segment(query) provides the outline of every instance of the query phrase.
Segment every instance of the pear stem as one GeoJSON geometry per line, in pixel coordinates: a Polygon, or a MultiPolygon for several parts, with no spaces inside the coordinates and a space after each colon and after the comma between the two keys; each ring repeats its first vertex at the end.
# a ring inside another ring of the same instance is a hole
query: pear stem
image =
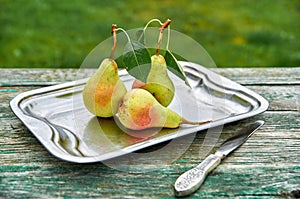
{"type": "MultiPolygon", "coordinates": [[[[114,25],[113,23],[112,28],[111,34],[113,34],[113,45],[112,50],[110,55],[110,59],[113,59],[116,47],[117,41],[117,37],[116,32],[118,31],[122,31],[125,35],[127,37],[128,41],[130,44],[132,43],[130,38],[126,31],[124,29],[120,28],[115,28],[117,27],[115,23],[114,25]]],[[[131,44],[131,46],[133,50],[133,46],[131,44]]]]}
{"type": "Polygon", "coordinates": [[[163,33],[164,29],[167,28],[168,28],[168,34],[166,47],[167,51],[169,47],[170,33],[170,28],[169,23],[170,25],[171,21],[170,19],[167,19],[165,23],[162,23],[159,19],[153,18],[155,19],[152,19],[147,23],[143,29],[143,32],[140,36],[138,40],[139,42],[142,38],[143,35],[144,37],[144,44],[146,43],[145,38],[146,30],[151,23],[154,22],[158,22],[161,26],[159,30],[160,34],[159,35],[158,43],[156,51],[156,55],[159,55],[160,46],[162,41],[163,33]]]}
{"type": "Polygon", "coordinates": [[[113,24],[112,27],[111,34],[113,34],[113,45],[110,56],[110,59],[113,59],[115,50],[116,48],[117,39],[116,32],[116,24],[113,24]]]}
{"type": "MultiPolygon", "coordinates": [[[[163,33],[164,29],[168,27],[171,22],[170,18],[169,20],[168,18],[164,24],[163,24],[159,30],[159,37],[157,45],[156,54],[157,55],[159,55],[160,46],[162,41],[163,35],[163,33]]],[[[168,47],[168,44],[167,45],[168,47]]]]}
{"type": "Polygon", "coordinates": [[[212,122],[212,120],[200,121],[195,122],[189,121],[183,118],[182,119],[181,124],[185,124],[196,125],[200,125],[212,122]]]}
{"type": "Polygon", "coordinates": [[[169,19],[167,19],[164,24],[163,24],[159,30],[161,32],[163,32],[165,28],[167,28],[171,22],[171,20],[169,19]]]}

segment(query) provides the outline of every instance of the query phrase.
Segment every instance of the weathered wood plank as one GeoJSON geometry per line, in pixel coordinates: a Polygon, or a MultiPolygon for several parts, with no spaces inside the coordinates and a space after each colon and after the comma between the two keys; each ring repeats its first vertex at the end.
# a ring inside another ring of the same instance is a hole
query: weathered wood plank
{"type": "Polygon", "coordinates": [[[269,85],[276,84],[285,84],[283,85],[292,84],[299,84],[300,82],[300,70],[299,66],[294,68],[225,68],[227,69],[223,68],[211,69],[222,75],[242,84],[247,85],[256,84],[254,85],[261,84],[271,84],[269,85]]]}
{"type": "MultiPolygon", "coordinates": [[[[2,179],[0,187],[0,192],[8,197],[25,197],[88,197],[121,197],[125,195],[134,198],[151,198],[172,197],[172,184],[180,173],[190,168],[199,162],[198,152],[201,147],[201,141],[204,137],[203,133],[199,133],[192,144],[179,160],[172,163],[157,165],[144,165],[157,168],[147,173],[129,173],[113,169],[101,163],[83,165],[68,163],[57,159],[48,154],[29,132],[21,124],[10,131],[5,131],[5,142],[1,142],[2,163],[0,167],[2,179]]],[[[291,196],[291,192],[297,189],[297,185],[300,169],[298,155],[300,151],[299,147],[300,141],[300,129],[295,125],[291,131],[285,127],[286,121],[279,119],[286,114],[290,116],[290,122],[299,123],[298,113],[289,113],[283,112],[273,120],[275,112],[263,114],[250,120],[265,118],[266,124],[241,147],[226,159],[208,178],[201,189],[193,197],[241,197],[251,196],[255,197],[282,197],[291,196]]],[[[248,120],[224,126],[220,141],[233,134],[235,129],[240,129],[248,120]]],[[[130,165],[138,171],[143,171],[144,167],[137,165],[130,165]]],[[[169,156],[172,151],[160,155],[169,156]]],[[[1,122],[1,126],[6,124],[9,130],[9,124],[1,122]]]]}
{"type": "Polygon", "coordinates": [[[267,110],[280,111],[285,111],[283,110],[290,111],[288,110],[300,111],[300,85],[289,86],[285,85],[278,85],[280,86],[274,85],[270,86],[264,85],[257,86],[249,85],[250,86],[245,86],[248,88],[259,94],[263,97],[269,101],[269,109],[267,110]]]}
{"type": "MultiPolygon", "coordinates": [[[[95,70],[89,69],[22,69],[0,69],[0,86],[11,85],[51,85],[69,81],[72,81],[91,76],[95,70]]],[[[296,68],[228,68],[224,69],[220,68],[212,68],[210,69],[232,80],[244,85],[259,84],[300,84],[300,68],[294,67],[296,68]]]]}
{"type": "Polygon", "coordinates": [[[77,70],[75,69],[0,69],[0,86],[22,85],[38,85],[43,85],[41,86],[47,85],[51,85],[60,83],[70,81],[76,80],[76,76],[77,70]]]}

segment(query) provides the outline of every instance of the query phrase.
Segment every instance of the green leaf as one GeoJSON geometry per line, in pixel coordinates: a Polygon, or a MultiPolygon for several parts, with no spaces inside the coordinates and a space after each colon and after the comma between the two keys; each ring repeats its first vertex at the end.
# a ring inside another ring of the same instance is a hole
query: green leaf
{"type": "Polygon", "coordinates": [[[114,59],[117,64],[119,69],[125,69],[126,67],[124,64],[123,60],[123,56],[124,55],[120,56],[114,59]]]}
{"type": "Polygon", "coordinates": [[[175,57],[169,50],[166,50],[164,57],[169,70],[179,77],[180,78],[185,81],[185,84],[190,87],[190,85],[186,77],[185,73],[175,57]]]}
{"type": "Polygon", "coordinates": [[[148,50],[147,49],[144,45],[136,41],[129,41],[125,46],[124,52],[123,55],[123,62],[127,69],[128,73],[137,79],[141,80],[142,82],[146,82],[146,79],[150,70],[151,64],[151,57],[148,50]]]}

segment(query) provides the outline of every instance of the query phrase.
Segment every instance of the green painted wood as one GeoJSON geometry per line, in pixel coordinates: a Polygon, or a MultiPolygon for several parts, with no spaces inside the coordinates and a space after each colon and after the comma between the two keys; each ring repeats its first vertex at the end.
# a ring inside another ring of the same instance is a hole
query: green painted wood
{"type": "MultiPolygon", "coordinates": [[[[6,85],[10,86],[11,85],[40,85],[42,86],[47,85],[51,85],[68,81],[72,81],[80,79],[89,77],[93,74],[95,70],[89,69],[0,69],[0,85],[4,86],[6,85]]],[[[211,70],[231,79],[239,83],[244,85],[259,84],[300,84],[300,70],[299,66],[294,68],[225,68],[212,68],[211,70]]]]}
{"type": "MultiPolygon", "coordinates": [[[[271,107],[265,113],[240,121],[225,125],[220,136],[216,135],[211,131],[198,132],[195,137],[187,136],[176,140],[176,149],[166,151],[152,161],[144,164],[134,161],[123,161],[133,157],[132,154],[114,159],[110,162],[87,164],[76,164],[63,161],[52,156],[37,140],[11,111],[8,103],[13,97],[22,92],[58,82],[72,81],[75,70],[71,69],[59,70],[48,69],[42,70],[17,70],[17,77],[9,76],[10,70],[1,70],[0,103],[0,198],[173,198],[173,185],[178,175],[198,164],[204,157],[204,149],[216,150],[216,146],[204,145],[205,138],[218,139],[218,145],[248,123],[260,119],[265,121],[265,125],[250,138],[247,142],[228,157],[208,177],[203,185],[191,198],[294,198],[299,197],[300,171],[300,149],[299,84],[294,82],[299,80],[299,72],[293,69],[223,69],[218,71],[232,79],[239,81],[268,99],[271,107]],[[247,75],[254,75],[265,71],[272,72],[271,76],[263,75],[268,81],[259,76],[247,78],[247,75]],[[175,153],[183,153],[177,160],[161,162],[175,153]],[[113,168],[109,165],[112,161],[119,163],[118,167],[113,168]],[[288,76],[294,83],[281,81],[288,76]],[[190,143],[188,148],[183,147],[190,143]],[[26,77],[24,81],[20,77],[26,77]]],[[[168,144],[164,143],[146,150],[138,151],[142,160],[148,160],[150,151],[168,144]]]]}

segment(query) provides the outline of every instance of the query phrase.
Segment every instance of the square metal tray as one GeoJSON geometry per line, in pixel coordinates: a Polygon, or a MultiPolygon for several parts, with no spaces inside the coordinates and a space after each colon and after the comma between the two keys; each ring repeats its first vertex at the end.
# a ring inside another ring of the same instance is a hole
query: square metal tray
{"type": "MultiPolygon", "coordinates": [[[[180,114],[187,119],[195,121],[204,120],[213,120],[210,123],[198,126],[188,125],[184,125],[176,129],[163,129],[157,133],[149,137],[133,136],[123,132],[116,124],[112,118],[108,119],[98,118],[89,113],[83,104],[81,92],[88,78],[25,92],[18,95],[10,102],[11,109],[15,114],[26,126],[51,154],[63,160],[80,163],[85,163],[103,161],[126,154],[160,143],[179,137],[217,126],[247,118],[263,112],[268,109],[268,102],[262,97],[256,93],[220,75],[215,73],[204,67],[194,63],[186,62],[180,62],[187,76],[189,82],[192,88],[188,88],[183,81],[173,75],[172,78],[175,85],[175,97],[169,107],[180,114]]],[[[132,86],[133,78],[124,69],[118,73],[128,89],[132,86]]]]}

